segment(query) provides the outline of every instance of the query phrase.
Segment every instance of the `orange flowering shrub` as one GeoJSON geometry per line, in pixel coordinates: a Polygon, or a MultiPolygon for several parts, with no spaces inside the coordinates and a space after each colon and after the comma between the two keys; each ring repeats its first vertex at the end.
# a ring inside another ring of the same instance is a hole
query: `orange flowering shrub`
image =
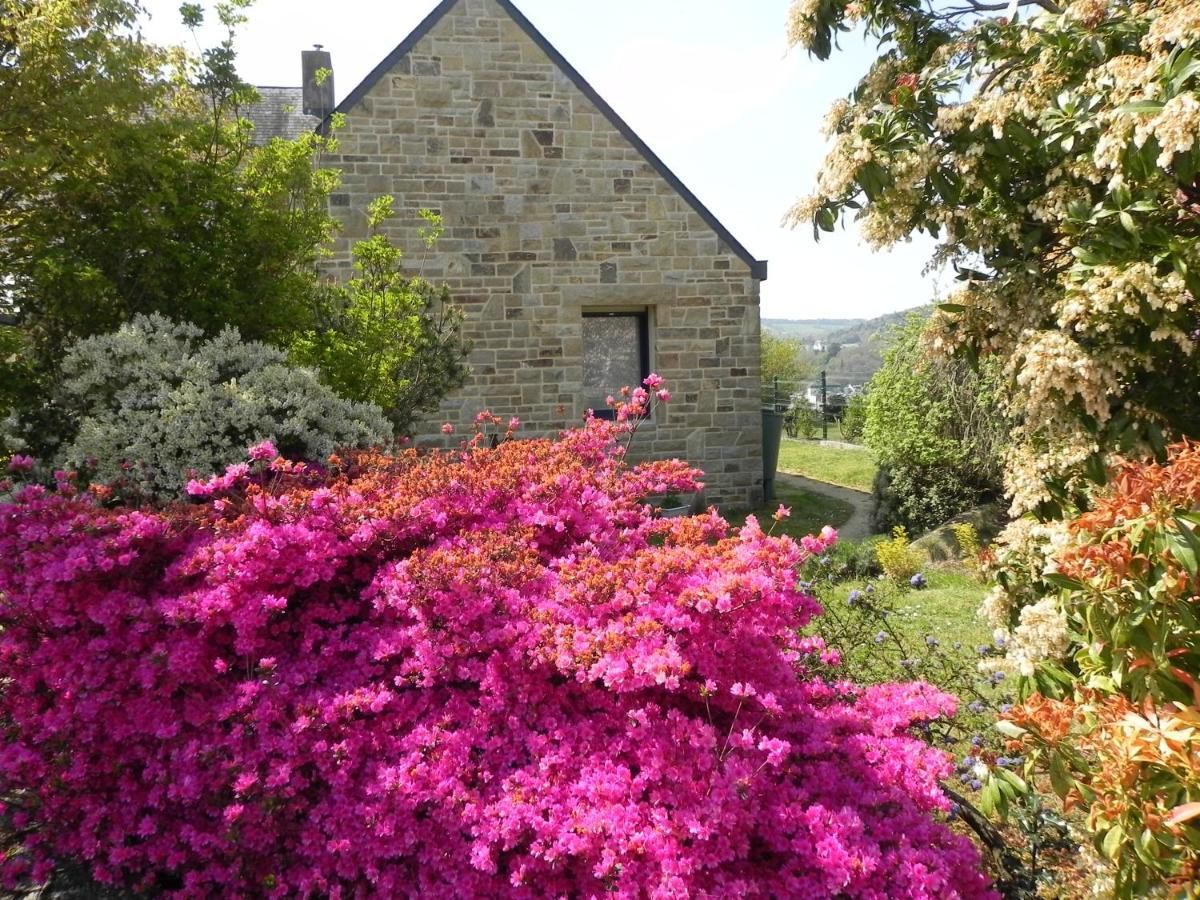
{"type": "Polygon", "coordinates": [[[1184,443],[1171,448],[1167,464],[1123,463],[1094,507],[1071,522],[1069,542],[1053,557],[1047,578],[1060,588],[1058,599],[1075,642],[1073,659],[1080,675],[1069,696],[1057,699],[1035,694],[1009,713],[1001,728],[1029,752],[1030,764],[1045,764],[1055,789],[1068,804],[1087,804],[1089,826],[1101,851],[1118,865],[1117,896],[1140,896],[1159,883],[1186,897],[1200,876],[1200,626],[1197,614],[1200,581],[1200,444],[1184,443]]]}

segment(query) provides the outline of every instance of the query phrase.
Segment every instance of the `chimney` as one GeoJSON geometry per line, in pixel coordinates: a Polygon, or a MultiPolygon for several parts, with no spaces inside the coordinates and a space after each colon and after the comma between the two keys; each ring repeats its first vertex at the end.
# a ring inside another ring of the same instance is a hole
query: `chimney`
{"type": "Polygon", "coordinates": [[[325,119],[334,109],[334,85],[332,71],[331,54],[323,50],[322,45],[316,44],[313,50],[302,50],[303,98],[303,114],[325,119]],[[318,84],[318,73],[322,70],[328,70],[325,79],[318,84]]]}

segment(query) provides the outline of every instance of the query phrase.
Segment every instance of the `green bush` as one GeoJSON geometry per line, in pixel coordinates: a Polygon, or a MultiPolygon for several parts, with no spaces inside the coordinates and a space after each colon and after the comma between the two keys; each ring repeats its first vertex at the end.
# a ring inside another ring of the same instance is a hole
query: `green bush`
{"type": "Polygon", "coordinates": [[[841,434],[844,441],[855,443],[861,442],[864,433],[866,422],[867,398],[866,394],[858,394],[849,399],[841,420],[841,434]]]}
{"type": "Polygon", "coordinates": [[[902,525],[916,534],[922,534],[941,525],[957,515],[995,499],[998,488],[979,479],[975,473],[951,466],[894,465],[880,465],[873,487],[873,528],[879,532],[885,532],[897,525],[902,525]]]}
{"type": "Polygon", "coordinates": [[[993,365],[983,365],[978,372],[962,361],[934,358],[927,353],[921,339],[927,321],[914,315],[896,333],[879,372],[872,379],[866,401],[863,439],[876,454],[880,468],[874,485],[876,529],[884,531],[901,524],[916,534],[935,527],[957,514],[1002,496],[1001,454],[1010,430],[997,393],[1000,375],[993,365]]]}
{"type": "Polygon", "coordinates": [[[784,415],[784,427],[788,437],[810,439],[814,438],[821,426],[819,410],[804,398],[794,398],[784,415]]]}

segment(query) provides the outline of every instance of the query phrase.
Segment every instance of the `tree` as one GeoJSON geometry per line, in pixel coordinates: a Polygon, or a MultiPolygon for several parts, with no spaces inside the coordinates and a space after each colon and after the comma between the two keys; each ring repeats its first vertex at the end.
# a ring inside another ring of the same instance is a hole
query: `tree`
{"type": "Polygon", "coordinates": [[[964,285],[935,315],[933,348],[971,360],[988,355],[1000,359],[1013,386],[1006,400],[1016,423],[1005,477],[1017,513],[1033,509],[1050,516],[1083,501],[1087,477],[1100,477],[1106,454],[1115,449],[1163,452],[1165,435],[1194,434],[1200,425],[1197,302],[1200,291],[1200,143],[1199,8],[1190,0],[1149,3],[1124,0],[1016,0],[1010,20],[1001,4],[971,0],[922,4],[884,0],[797,0],[791,11],[791,40],[823,59],[831,54],[836,35],[854,27],[881,41],[881,54],[847,100],[835,104],[827,123],[835,139],[813,197],[796,204],[791,219],[812,222],[816,234],[853,212],[870,242],[883,247],[921,231],[940,240],[936,261],[955,265],[964,285]]]}
{"type": "Polygon", "coordinates": [[[761,377],[764,384],[769,385],[776,378],[790,389],[794,389],[796,383],[812,378],[815,372],[815,366],[802,341],[796,338],[786,338],[764,331],[761,337],[761,377]]]}
{"type": "MultiPolygon", "coordinates": [[[[138,0],[31,0],[0,11],[0,246],[0,314],[7,328],[0,336],[0,408],[20,411],[21,439],[44,456],[72,437],[47,404],[65,348],[78,339],[111,333],[137,316],[158,314],[196,326],[213,337],[232,325],[245,340],[269,342],[320,368],[322,377],[349,400],[381,403],[398,425],[460,383],[464,374],[457,318],[440,292],[421,289],[397,272],[398,252],[377,235],[355,252],[365,272],[347,287],[327,286],[318,267],[336,227],[327,203],[340,174],[321,165],[337,139],[316,133],[257,146],[241,109],[256,96],[235,71],[234,35],[250,0],[228,0],[216,6],[225,39],[197,57],[147,44],[137,32],[138,0]],[[357,378],[346,374],[365,358],[373,364],[357,378]],[[314,343],[342,348],[338,353],[312,353],[314,343]]],[[[196,28],[204,19],[198,3],[180,7],[186,25],[196,28]]]]}
{"type": "MultiPolygon", "coordinates": [[[[379,226],[393,214],[393,197],[387,196],[370,203],[367,218],[373,234],[353,247],[356,276],[346,284],[329,288],[328,317],[319,328],[297,336],[291,347],[294,360],[320,368],[334,388],[345,396],[374,403],[386,411],[398,433],[403,433],[412,425],[416,412],[432,407],[449,389],[463,384],[467,370],[463,363],[468,348],[460,337],[461,311],[451,305],[447,289],[438,290],[422,279],[406,276],[401,267],[402,252],[379,232],[379,226]]],[[[421,233],[428,247],[432,247],[442,232],[441,219],[427,209],[419,211],[430,226],[421,233]]]]}
{"type": "Polygon", "coordinates": [[[872,379],[866,401],[864,440],[876,454],[880,469],[875,483],[876,527],[884,532],[899,524],[917,533],[938,526],[961,512],[997,498],[1002,494],[1002,452],[1008,436],[1008,425],[998,403],[999,371],[994,362],[986,364],[982,375],[963,362],[929,353],[922,338],[929,320],[915,314],[897,330],[884,354],[884,364],[872,379]]]}
{"type": "MultiPolygon", "coordinates": [[[[1008,528],[984,611],[993,622],[1037,638],[1045,657],[1028,667],[1011,650],[1000,666],[1030,677],[1019,689],[1081,696],[1115,692],[1152,722],[1155,736],[1172,733],[1177,715],[1196,721],[1196,667],[1169,649],[1178,628],[1195,630],[1194,614],[1171,598],[1175,577],[1157,576],[1146,600],[1134,589],[1108,597],[1077,576],[1103,574],[1113,560],[1123,587],[1165,558],[1164,541],[1195,576],[1195,533],[1175,515],[1165,531],[1139,523],[1094,554],[1073,576],[1060,570],[1061,550],[1080,540],[1078,511],[1087,511],[1117,454],[1165,458],[1167,438],[1196,436],[1200,421],[1200,6],[1192,0],[1015,0],[1008,6],[983,0],[797,0],[792,9],[791,39],[823,59],[831,54],[836,34],[855,26],[880,42],[881,54],[847,100],[835,105],[827,122],[835,139],[814,195],[796,205],[791,218],[828,232],[846,214],[855,214],[871,242],[884,246],[920,231],[939,239],[936,261],[956,266],[964,287],[934,315],[930,342],[934,352],[976,362],[991,358],[1003,371],[1005,408],[1015,423],[1005,458],[1005,482],[1018,518],[1008,528]],[[1178,678],[1191,702],[1166,702],[1172,694],[1130,688],[1135,670],[1178,678]],[[1182,609],[1188,624],[1148,628],[1152,607],[1182,609]],[[1059,628],[1067,614],[1079,615],[1085,628],[1059,628]],[[1107,667],[1088,660],[1088,653],[1111,656],[1107,667]]],[[[1086,783],[1071,795],[1093,804],[1088,820],[1098,849],[1119,862],[1118,895],[1140,895],[1151,876],[1193,878],[1195,857],[1184,860],[1168,845],[1194,825],[1192,804],[1163,819],[1145,798],[1162,802],[1173,785],[1152,773],[1105,764],[1138,756],[1128,746],[1108,755],[1104,732],[1118,726],[1132,740],[1141,724],[1107,702],[1104,709],[1058,709],[1052,718],[1075,725],[1052,736],[1057,746],[1080,751],[1074,763],[1119,779],[1135,796],[1118,805],[1086,783]],[[1144,812],[1148,828],[1125,834],[1120,808],[1144,812]]],[[[1123,505],[1114,526],[1173,507],[1158,497],[1123,505]]],[[[1063,768],[1046,772],[1057,788],[1065,784],[1063,768]]],[[[1118,496],[1133,476],[1124,468],[1116,481],[1118,496]]]]}
{"type": "MultiPolygon", "coordinates": [[[[249,339],[275,339],[311,322],[318,248],[333,232],[326,199],[338,176],[315,165],[327,141],[314,134],[293,142],[276,141],[262,148],[251,146],[251,131],[236,113],[254,94],[232,67],[232,35],[244,2],[219,4],[218,10],[230,36],[198,60],[144,43],[135,30],[139,4],[130,0],[88,0],[77,4],[37,0],[4,7],[0,75],[0,198],[0,269],[7,285],[2,312],[21,327],[39,361],[52,362],[70,339],[111,331],[135,315],[156,312],[192,322],[212,333],[232,323],[249,339]]],[[[188,23],[199,24],[198,12],[190,10],[188,23]]]]}

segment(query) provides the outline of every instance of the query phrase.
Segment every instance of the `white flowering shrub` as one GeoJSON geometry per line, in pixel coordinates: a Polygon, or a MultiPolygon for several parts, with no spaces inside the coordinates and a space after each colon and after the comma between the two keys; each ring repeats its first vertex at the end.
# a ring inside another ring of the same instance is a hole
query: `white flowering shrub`
{"type": "Polygon", "coordinates": [[[199,328],[157,316],[140,316],[117,331],[76,342],[63,360],[63,377],[56,401],[71,416],[74,435],[57,456],[59,466],[88,469],[100,483],[124,480],[159,499],[179,495],[191,472],[210,474],[243,455],[246,446],[269,439],[289,458],[320,461],[339,448],[377,446],[390,438],[391,428],[383,413],[373,405],[346,401],[320,382],[315,371],[290,365],[284,352],[261,343],[242,342],[236,329],[229,328],[207,341],[199,328]]]}

